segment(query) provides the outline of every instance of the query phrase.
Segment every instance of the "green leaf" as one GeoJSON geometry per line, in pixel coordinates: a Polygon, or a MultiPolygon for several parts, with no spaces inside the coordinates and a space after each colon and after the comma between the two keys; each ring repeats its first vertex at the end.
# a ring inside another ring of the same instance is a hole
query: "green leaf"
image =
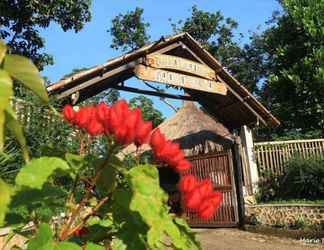
{"type": "Polygon", "coordinates": [[[169,209],[166,204],[167,200],[167,196],[164,191],[160,188],[158,171],[156,167],[152,165],[142,165],[132,168],[129,172],[129,180],[131,189],[133,193],[129,206],[130,210],[138,213],[142,219],[149,227],[147,234],[147,242],[151,249],[162,249],[162,243],[165,239],[166,233],[172,240],[172,244],[178,249],[184,249],[182,250],[190,249],[194,250],[197,249],[201,249],[198,242],[195,239],[190,233],[184,230],[184,227],[180,228],[180,226],[174,222],[173,216],[169,214],[169,209]]]}
{"type": "Polygon", "coordinates": [[[53,247],[53,250],[81,250],[82,248],[76,244],[71,242],[59,242],[58,244],[54,243],[52,243],[53,247]]]}
{"type": "Polygon", "coordinates": [[[105,194],[109,193],[110,192],[115,188],[116,184],[116,173],[117,175],[115,168],[109,165],[105,167],[104,167],[97,181],[96,186],[99,190],[99,191],[104,193],[105,194]]]}
{"type": "Polygon", "coordinates": [[[29,161],[29,157],[28,148],[26,142],[25,136],[24,135],[23,130],[18,120],[17,120],[15,112],[12,109],[10,105],[8,105],[5,110],[6,128],[10,130],[15,137],[19,143],[22,149],[23,154],[25,161],[29,161]]]}
{"type": "Polygon", "coordinates": [[[85,250],[104,250],[106,249],[102,246],[89,242],[90,243],[87,243],[85,250]]]}
{"type": "Polygon", "coordinates": [[[85,163],[85,159],[84,156],[82,156],[75,154],[70,153],[66,153],[65,156],[66,161],[67,161],[73,170],[77,171],[81,169],[85,163]]]}
{"type": "Polygon", "coordinates": [[[25,224],[36,218],[39,221],[47,223],[56,215],[63,211],[66,205],[66,201],[68,194],[62,187],[51,185],[49,183],[45,183],[42,189],[35,189],[25,188],[17,189],[14,196],[12,196],[10,206],[5,219],[7,224],[25,224]]]}
{"type": "Polygon", "coordinates": [[[50,176],[57,170],[61,170],[66,171],[70,169],[70,168],[66,161],[56,157],[44,157],[33,160],[27,164],[21,169],[16,178],[16,184],[21,186],[25,186],[30,188],[41,189],[43,185],[47,180],[49,176],[50,176]]]}
{"type": "Polygon", "coordinates": [[[0,178],[0,226],[3,224],[4,220],[7,210],[9,204],[11,200],[11,195],[12,197],[13,192],[12,188],[6,183],[2,180],[0,178]]]}
{"type": "Polygon", "coordinates": [[[4,131],[5,115],[4,113],[1,109],[0,112],[0,152],[4,151],[3,150],[4,142],[4,131]]]}
{"type": "Polygon", "coordinates": [[[9,101],[13,94],[12,85],[13,87],[12,80],[7,72],[1,69],[0,70],[0,110],[4,110],[7,105],[9,104],[9,101]]]}
{"type": "Polygon", "coordinates": [[[58,242],[58,243],[53,240],[52,230],[48,224],[40,224],[36,237],[30,240],[28,245],[27,250],[81,250],[81,247],[74,243],[70,242],[58,242]]]}
{"type": "MultiPolygon", "coordinates": [[[[13,94],[12,85],[12,80],[6,71],[0,69],[0,151],[4,150],[3,149],[4,139],[4,127],[5,117],[4,110],[9,104],[10,98],[13,94]]],[[[0,64],[1,62],[1,39],[0,41],[0,64]]]]}
{"type": "Polygon", "coordinates": [[[16,55],[7,55],[4,60],[4,68],[11,76],[19,81],[41,98],[44,102],[48,103],[48,96],[45,87],[43,79],[40,75],[38,70],[32,61],[22,56],[16,55]]]}
{"type": "Polygon", "coordinates": [[[39,227],[36,237],[30,240],[28,245],[27,250],[49,250],[53,249],[52,240],[53,238],[51,229],[49,225],[47,224],[40,224],[39,227]]]}
{"type": "Polygon", "coordinates": [[[0,65],[2,62],[4,57],[5,57],[7,49],[7,47],[4,41],[0,39],[0,65]]]}

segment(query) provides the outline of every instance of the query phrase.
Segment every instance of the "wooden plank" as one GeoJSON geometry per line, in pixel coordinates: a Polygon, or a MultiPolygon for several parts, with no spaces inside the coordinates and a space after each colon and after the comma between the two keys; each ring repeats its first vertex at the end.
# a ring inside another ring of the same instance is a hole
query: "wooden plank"
{"type": "Polygon", "coordinates": [[[98,83],[102,82],[107,79],[114,76],[115,75],[122,73],[125,71],[133,69],[140,61],[141,63],[141,59],[137,60],[139,61],[134,61],[116,68],[108,71],[102,74],[90,79],[89,80],[77,85],[74,87],[70,88],[63,92],[58,95],[57,99],[65,98],[66,97],[78,91],[82,90],[98,83]]]}
{"type": "Polygon", "coordinates": [[[182,100],[193,101],[197,101],[196,99],[190,96],[178,95],[166,93],[160,92],[155,91],[145,90],[140,89],[126,86],[115,85],[110,88],[129,92],[138,93],[148,95],[161,97],[166,98],[182,100]]]}
{"type": "Polygon", "coordinates": [[[216,78],[216,74],[214,70],[207,66],[206,65],[183,58],[175,56],[162,54],[154,54],[152,55],[148,55],[145,62],[147,66],[160,69],[168,69],[191,74],[211,80],[213,80],[216,78]]]}
{"type": "Polygon", "coordinates": [[[198,90],[206,92],[219,94],[222,95],[227,95],[227,88],[225,84],[221,82],[218,82],[197,77],[182,74],[164,70],[158,69],[153,68],[142,65],[137,65],[134,70],[135,74],[139,79],[156,82],[167,84],[175,86],[198,90]]]}

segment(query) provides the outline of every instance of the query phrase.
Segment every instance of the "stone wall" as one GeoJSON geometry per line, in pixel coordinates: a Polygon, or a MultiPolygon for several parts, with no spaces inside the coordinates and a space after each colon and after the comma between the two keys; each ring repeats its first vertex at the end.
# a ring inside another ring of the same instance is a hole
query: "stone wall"
{"type": "Polygon", "coordinates": [[[249,205],[245,207],[245,211],[247,223],[259,223],[263,225],[278,226],[293,226],[299,223],[303,223],[309,225],[324,225],[324,205],[313,205],[291,204],[268,204],[264,205],[249,205]]]}

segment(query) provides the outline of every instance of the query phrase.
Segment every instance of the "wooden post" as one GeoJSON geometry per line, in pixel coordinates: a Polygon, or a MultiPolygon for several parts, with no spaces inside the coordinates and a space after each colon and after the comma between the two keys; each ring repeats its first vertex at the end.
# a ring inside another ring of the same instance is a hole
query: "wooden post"
{"type": "Polygon", "coordinates": [[[244,225],[245,212],[245,208],[243,194],[243,188],[242,169],[240,153],[240,144],[239,140],[236,139],[234,145],[232,146],[233,158],[234,178],[236,189],[236,193],[238,205],[238,213],[239,221],[238,225],[241,229],[244,225]]]}
{"type": "MultiPolygon", "coordinates": [[[[256,193],[258,185],[259,179],[257,166],[254,152],[254,148],[252,132],[245,124],[244,126],[242,126],[240,135],[243,148],[244,152],[246,156],[248,167],[250,174],[249,173],[250,179],[251,177],[250,182],[252,186],[252,194],[248,195],[252,195],[256,193]]],[[[243,177],[246,178],[246,176],[243,177]]]]}

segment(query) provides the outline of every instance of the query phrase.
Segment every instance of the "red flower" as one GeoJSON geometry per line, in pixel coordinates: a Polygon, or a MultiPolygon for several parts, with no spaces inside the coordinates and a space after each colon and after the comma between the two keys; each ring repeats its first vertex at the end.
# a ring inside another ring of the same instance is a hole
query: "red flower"
{"type": "Polygon", "coordinates": [[[162,149],[163,148],[166,141],[166,140],[163,134],[161,133],[159,128],[158,128],[152,133],[150,143],[153,150],[158,151],[162,149]]]}
{"type": "Polygon", "coordinates": [[[179,162],[183,160],[184,160],[184,155],[183,151],[179,150],[179,151],[175,153],[175,155],[168,160],[170,166],[174,166],[178,165],[179,162]]]}
{"type": "Polygon", "coordinates": [[[73,123],[75,118],[76,112],[74,111],[72,106],[70,105],[65,105],[63,111],[63,115],[66,120],[71,123],[73,123]]]}
{"type": "Polygon", "coordinates": [[[214,192],[207,198],[210,202],[216,209],[219,208],[223,199],[223,193],[219,192],[214,192]]]}
{"type": "Polygon", "coordinates": [[[91,119],[91,120],[87,126],[86,129],[88,133],[92,136],[94,136],[102,134],[104,132],[104,128],[102,124],[102,123],[95,119],[91,119]]]}
{"type": "Polygon", "coordinates": [[[127,129],[126,126],[122,125],[121,125],[115,129],[114,134],[116,141],[119,144],[124,144],[125,142],[125,138],[127,133],[127,129]]]}
{"type": "Polygon", "coordinates": [[[180,191],[186,193],[190,192],[195,189],[198,183],[196,177],[192,175],[187,175],[183,177],[182,177],[179,183],[179,187],[180,191]]]}
{"type": "Polygon", "coordinates": [[[76,114],[75,119],[75,123],[81,128],[86,128],[86,127],[90,121],[92,114],[93,110],[92,107],[81,107],[76,114]]]}
{"type": "Polygon", "coordinates": [[[178,172],[182,172],[190,169],[192,166],[191,162],[187,161],[189,160],[184,159],[182,161],[181,159],[175,167],[175,170],[178,172]]]}
{"type": "Polygon", "coordinates": [[[202,180],[199,184],[198,188],[197,188],[199,191],[202,197],[206,197],[212,194],[213,190],[213,188],[212,183],[210,179],[204,179],[206,180],[202,180]]]}
{"type": "Polygon", "coordinates": [[[198,213],[199,217],[205,220],[207,220],[213,217],[215,213],[216,209],[213,205],[209,200],[204,200],[200,205],[198,209],[198,213]]]}
{"type": "Polygon", "coordinates": [[[121,118],[121,119],[125,118],[130,111],[128,105],[126,101],[122,99],[123,100],[118,100],[112,107],[116,112],[117,116],[121,118]]]}
{"type": "Polygon", "coordinates": [[[74,231],[74,235],[78,237],[84,236],[85,235],[89,233],[89,230],[85,227],[81,227],[83,228],[79,228],[74,231]]]}
{"type": "Polygon", "coordinates": [[[109,123],[110,121],[109,127],[111,128],[111,132],[115,132],[115,131],[121,124],[121,117],[118,117],[117,113],[116,113],[115,109],[111,108],[110,113],[110,118],[109,123]]]}
{"type": "Polygon", "coordinates": [[[185,194],[184,199],[184,203],[187,208],[192,209],[197,209],[199,206],[202,200],[201,194],[200,194],[199,190],[195,189],[194,190],[190,192],[185,194]]]}
{"type": "Polygon", "coordinates": [[[97,106],[97,116],[99,121],[103,123],[104,123],[109,120],[110,110],[110,108],[106,103],[102,102],[97,106]]]}
{"type": "Polygon", "coordinates": [[[165,143],[160,147],[158,147],[155,151],[156,156],[160,161],[165,162],[167,163],[169,158],[172,153],[171,148],[172,142],[167,140],[167,141],[163,142],[165,143]]]}
{"type": "Polygon", "coordinates": [[[141,119],[140,119],[137,126],[136,127],[135,131],[136,135],[135,138],[135,142],[137,145],[141,145],[149,142],[150,136],[152,129],[152,123],[149,121],[146,122],[141,119]]]}

